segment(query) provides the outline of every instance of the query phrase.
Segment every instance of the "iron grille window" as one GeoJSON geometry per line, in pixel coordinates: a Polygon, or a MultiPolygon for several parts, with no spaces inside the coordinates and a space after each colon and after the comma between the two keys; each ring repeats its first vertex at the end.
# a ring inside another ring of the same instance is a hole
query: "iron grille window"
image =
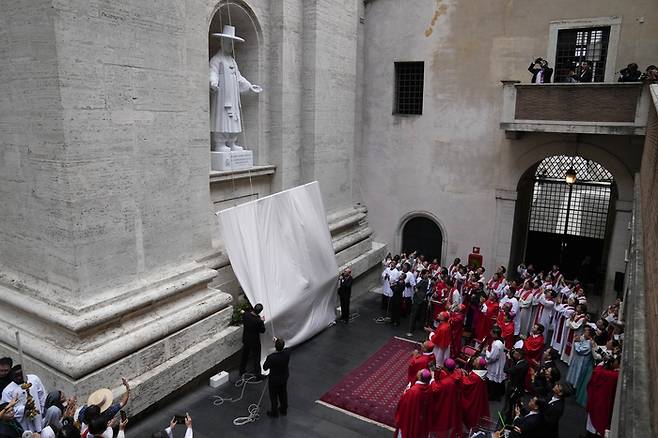
{"type": "Polygon", "coordinates": [[[609,37],[610,31],[610,27],[601,27],[599,28],[565,29],[558,31],[556,50],[555,82],[565,82],[571,71],[577,72],[582,62],[587,62],[590,66],[592,70],[592,81],[601,83],[604,79],[609,37]]]}
{"type": "Polygon", "coordinates": [[[569,189],[567,183],[552,181],[536,181],[534,190],[530,222],[530,231],[534,231],[604,239],[606,230],[607,217],[611,194],[611,186],[607,185],[573,184],[570,201],[568,193],[569,189]],[[569,215],[567,223],[567,210],[569,215]]]}
{"type": "Polygon", "coordinates": [[[393,114],[422,115],[423,97],[424,73],[424,62],[395,62],[395,97],[393,114]]]}
{"type": "Polygon", "coordinates": [[[603,239],[606,232],[608,213],[612,191],[613,177],[604,167],[597,163],[580,157],[555,156],[544,159],[538,167],[534,186],[529,227],[529,231],[534,231],[603,239]],[[570,187],[564,179],[568,167],[573,167],[577,176],[577,182],[570,187]]]}

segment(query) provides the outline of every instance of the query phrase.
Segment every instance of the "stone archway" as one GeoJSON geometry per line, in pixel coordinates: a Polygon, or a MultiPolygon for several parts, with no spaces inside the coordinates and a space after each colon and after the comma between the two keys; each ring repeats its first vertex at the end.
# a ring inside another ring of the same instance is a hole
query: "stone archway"
{"type": "Polygon", "coordinates": [[[397,231],[398,239],[398,252],[418,250],[418,252],[424,254],[428,259],[438,258],[440,263],[444,262],[447,245],[446,234],[440,221],[432,214],[428,212],[413,212],[404,216],[401,221],[397,231]]]}
{"type": "MultiPolygon", "coordinates": [[[[219,39],[209,36],[214,33],[221,33],[224,25],[233,25],[236,29],[236,35],[243,38],[246,42],[236,42],[234,46],[235,58],[242,75],[255,84],[262,84],[262,71],[264,51],[262,41],[262,29],[254,12],[247,4],[239,0],[222,0],[215,6],[209,19],[208,32],[208,60],[221,49],[219,39]]],[[[258,163],[259,152],[262,141],[260,125],[263,118],[259,97],[250,93],[246,93],[241,96],[241,104],[243,131],[237,140],[239,144],[254,152],[254,164],[258,163]]]]}
{"type": "Polygon", "coordinates": [[[519,228],[519,221],[526,222],[529,209],[528,192],[533,193],[531,180],[538,165],[545,158],[556,155],[576,155],[601,164],[613,175],[615,181],[616,197],[610,206],[609,215],[608,234],[606,238],[605,273],[602,295],[592,296],[590,308],[595,311],[605,303],[612,302],[616,294],[615,282],[625,270],[625,259],[624,252],[627,247],[629,236],[627,226],[631,218],[633,195],[633,178],[631,170],[621,159],[609,151],[596,145],[586,143],[552,142],[530,148],[517,157],[512,171],[505,175],[504,186],[515,188],[511,190],[498,190],[505,196],[497,196],[497,215],[496,220],[498,229],[505,231],[505,238],[496,240],[496,252],[502,255],[500,261],[507,264],[512,271],[523,258],[524,249],[519,242],[525,242],[525,231],[519,228]],[[509,259],[503,261],[505,253],[509,259]]]}

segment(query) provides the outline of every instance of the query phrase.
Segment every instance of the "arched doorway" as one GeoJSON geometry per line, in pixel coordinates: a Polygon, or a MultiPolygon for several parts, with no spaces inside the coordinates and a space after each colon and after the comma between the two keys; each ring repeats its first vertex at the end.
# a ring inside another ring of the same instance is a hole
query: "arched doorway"
{"type": "Polygon", "coordinates": [[[408,220],[404,225],[402,231],[402,251],[410,252],[415,250],[419,254],[423,254],[427,259],[431,260],[435,258],[441,262],[443,238],[441,230],[437,223],[429,218],[422,216],[415,216],[408,220]]]}
{"type": "Polygon", "coordinates": [[[538,270],[547,270],[554,264],[558,264],[566,278],[578,278],[585,283],[600,293],[604,279],[612,218],[614,214],[611,207],[617,196],[615,182],[611,173],[599,163],[579,156],[555,155],[544,159],[530,168],[519,181],[514,236],[515,247],[512,252],[512,262],[533,263],[538,270]],[[575,182],[567,184],[566,175],[571,168],[575,173],[575,182]]]}

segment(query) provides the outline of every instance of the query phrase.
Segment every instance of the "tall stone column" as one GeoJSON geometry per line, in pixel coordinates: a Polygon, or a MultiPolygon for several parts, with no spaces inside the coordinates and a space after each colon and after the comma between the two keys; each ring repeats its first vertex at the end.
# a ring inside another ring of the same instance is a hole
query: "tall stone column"
{"type": "Polygon", "coordinates": [[[630,233],[629,229],[632,217],[632,211],[633,201],[617,200],[614,206],[615,209],[613,229],[611,233],[610,243],[606,265],[606,275],[603,300],[600,304],[592,309],[594,311],[610,304],[614,303],[617,293],[614,289],[615,276],[617,272],[625,273],[626,269],[626,251],[628,250],[630,242],[630,233]]]}

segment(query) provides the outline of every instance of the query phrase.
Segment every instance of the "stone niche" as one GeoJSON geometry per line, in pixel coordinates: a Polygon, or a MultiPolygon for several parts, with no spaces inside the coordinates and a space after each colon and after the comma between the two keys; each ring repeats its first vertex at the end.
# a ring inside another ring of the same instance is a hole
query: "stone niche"
{"type": "Polygon", "coordinates": [[[244,42],[235,42],[233,46],[235,59],[242,75],[254,84],[263,85],[264,91],[259,96],[249,92],[241,94],[241,107],[243,131],[239,136],[237,143],[246,149],[253,151],[254,165],[266,163],[266,154],[263,150],[265,139],[263,134],[264,130],[263,115],[265,105],[260,103],[266,101],[265,95],[270,91],[263,82],[264,76],[262,59],[264,55],[262,32],[260,25],[252,10],[246,5],[238,1],[228,1],[220,3],[215,11],[210,22],[208,34],[208,61],[221,49],[220,39],[209,36],[214,33],[221,33],[224,25],[233,25],[236,29],[236,35],[244,39],[244,42]]]}

